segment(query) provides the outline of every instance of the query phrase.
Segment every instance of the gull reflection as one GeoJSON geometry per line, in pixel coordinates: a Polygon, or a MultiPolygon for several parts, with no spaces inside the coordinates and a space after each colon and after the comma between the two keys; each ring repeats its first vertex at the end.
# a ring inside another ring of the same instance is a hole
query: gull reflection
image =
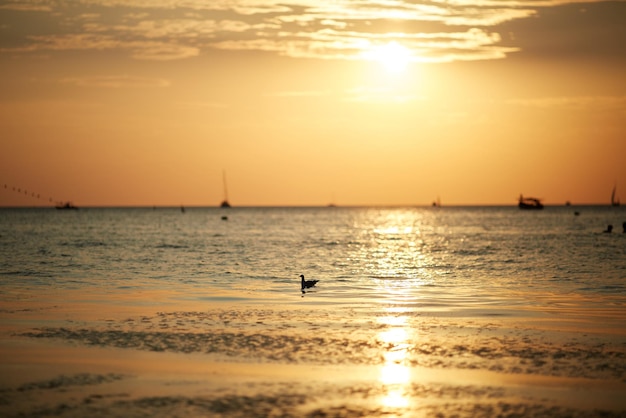
{"type": "Polygon", "coordinates": [[[407,318],[402,316],[387,316],[380,318],[379,322],[387,326],[385,330],[379,333],[378,338],[383,344],[383,354],[384,363],[381,369],[379,379],[385,390],[385,394],[381,400],[381,404],[386,407],[393,408],[407,408],[409,405],[409,399],[408,390],[410,382],[410,369],[407,365],[409,344],[407,342],[409,338],[406,328],[406,324],[407,318]]]}

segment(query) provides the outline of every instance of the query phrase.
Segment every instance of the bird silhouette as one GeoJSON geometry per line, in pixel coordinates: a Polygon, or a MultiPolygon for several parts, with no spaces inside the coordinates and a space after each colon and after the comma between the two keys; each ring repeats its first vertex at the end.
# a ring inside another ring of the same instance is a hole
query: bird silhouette
{"type": "Polygon", "coordinates": [[[320,280],[305,280],[305,279],[304,275],[300,275],[301,279],[301,288],[303,291],[308,288],[310,288],[316,285],[319,281],[320,280]]]}

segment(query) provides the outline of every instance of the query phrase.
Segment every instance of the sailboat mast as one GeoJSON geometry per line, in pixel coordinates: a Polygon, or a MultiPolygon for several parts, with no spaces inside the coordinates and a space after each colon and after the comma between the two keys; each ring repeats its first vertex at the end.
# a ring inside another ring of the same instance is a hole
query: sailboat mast
{"type": "Polygon", "coordinates": [[[228,200],[228,196],[226,178],[226,174],[224,169],[223,172],[223,179],[224,195],[224,199],[221,204],[220,206],[223,208],[227,208],[231,207],[231,206],[228,200]]]}
{"type": "Polygon", "coordinates": [[[226,178],[226,174],[224,169],[223,172],[223,179],[224,197],[224,201],[228,202],[228,196],[226,178]]]}

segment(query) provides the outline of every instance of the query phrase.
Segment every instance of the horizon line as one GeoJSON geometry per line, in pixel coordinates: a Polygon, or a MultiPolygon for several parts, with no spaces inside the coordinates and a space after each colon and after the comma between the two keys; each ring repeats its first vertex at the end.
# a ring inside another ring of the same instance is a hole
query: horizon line
{"type": "MultiPolygon", "coordinates": [[[[359,204],[349,205],[327,204],[316,205],[312,204],[308,205],[282,205],[278,204],[266,205],[252,205],[248,204],[238,205],[234,205],[228,208],[223,208],[219,205],[203,205],[199,204],[187,205],[183,204],[173,205],[169,204],[163,205],[98,205],[82,205],[77,207],[82,208],[101,209],[116,208],[171,209],[189,208],[206,209],[212,208],[225,210],[236,209],[240,208],[244,209],[265,208],[326,208],[330,209],[353,208],[430,208],[435,209],[452,208],[475,207],[517,207],[517,203],[469,203],[467,204],[454,204],[435,206],[431,204],[359,204]]],[[[608,203],[590,203],[553,204],[544,204],[544,207],[549,207],[553,208],[558,207],[570,207],[598,206],[615,207],[608,203]]],[[[0,205],[0,209],[41,209],[45,208],[56,209],[55,205],[0,205]]]]}

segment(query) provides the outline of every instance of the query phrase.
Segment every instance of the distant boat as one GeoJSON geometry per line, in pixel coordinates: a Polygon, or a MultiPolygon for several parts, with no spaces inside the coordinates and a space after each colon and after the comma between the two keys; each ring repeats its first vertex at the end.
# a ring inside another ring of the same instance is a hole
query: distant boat
{"type": "Polygon", "coordinates": [[[331,201],[330,202],[327,206],[328,207],[333,208],[337,207],[337,203],[336,205],[335,200],[334,192],[331,197],[331,201]]]}
{"type": "Polygon", "coordinates": [[[71,202],[67,202],[63,203],[64,202],[59,202],[55,207],[60,210],[78,210],[78,207],[74,206],[71,202]]]}
{"type": "Polygon", "coordinates": [[[611,206],[616,207],[620,206],[620,202],[618,197],[618,199],[615,198],[616,192],[616,186],[614,186],[611,196],[611,206]]]}
{"type": "Polygon", "coordinates": [[[224,170],[223,173],[223,178],[224,196],[224,200],[221,202],[220,207],[225,208],[230,208],[231,206],[229,202],[228,201],[228,197],[226,179],[226,175],[224,170]]]}
{"type": "Polygon", "coordinates": [[[520,195],[519,200],[518,206],[520,209],[531,210],[539,210],[544,208],[543,204],[542,204],[540,199],[531,197],[523,197],[523,195],[520,195]]]}

